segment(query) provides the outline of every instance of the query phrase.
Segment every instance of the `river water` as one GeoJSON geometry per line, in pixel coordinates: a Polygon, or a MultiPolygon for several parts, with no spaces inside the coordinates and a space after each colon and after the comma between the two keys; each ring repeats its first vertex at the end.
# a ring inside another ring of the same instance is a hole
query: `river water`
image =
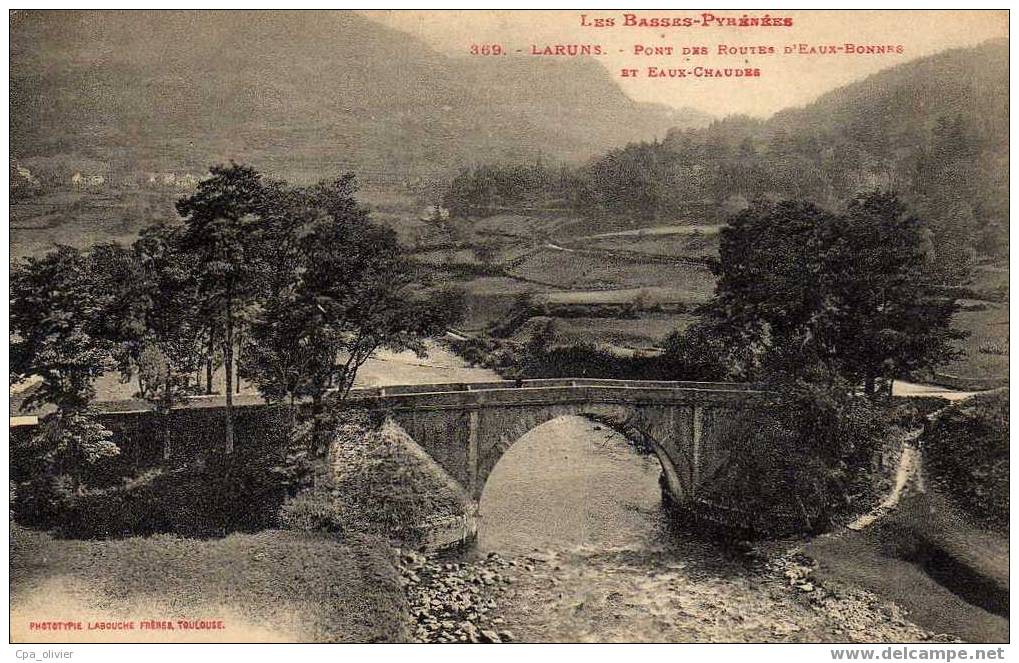
{"type": "Polygon", "coordinates": [[[638,455],[618,433],[580,417],[564,417],[538,427],[521,438],[506,452],[489,477],[480,503],[479,550],[506,553],[532,552],[534,548],[624,548],[643,549],[664,542],[666,535],[658,479],[662,468],[655,457],[638,455]]]}
{"type": "Polygon", "coordinates": [[[920,630],[863,598],[847,595],[834,602],[817,602],[776,573],[765,571],[733,551],[693,531],[672,526],[662,507],[657,459],[638,455],[620,435],[581,417],[562,417],[534,429],[509,449],[491,473],[481,500],[476,556],[494,552],[515,560],[517,573],[508,590],[500,594],[497,612],[500,627],[511,631],[516,640],[528,642],[753,642],[910,641],[920,638],[920,630]]]}

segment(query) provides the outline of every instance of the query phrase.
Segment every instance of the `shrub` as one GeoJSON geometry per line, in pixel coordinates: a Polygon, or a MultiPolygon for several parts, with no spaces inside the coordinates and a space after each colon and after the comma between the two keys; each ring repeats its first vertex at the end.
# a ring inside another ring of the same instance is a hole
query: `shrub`
{"type": "Polygon", "coordinates": [[[966,400],[946,410],[925,432],[922,438],[925,466],[937,486],[953,499],[963,510],[980,524],[1002,532],[1008,532],[1009,503],[1009,390],[1006,388],[966,400]]]}
{"type": "Polygon", "coordinates": [[[279,522],[281,527],[292,530],[305,531],[320,531],[334,533],[339,533],[347,530],[348,526],[345,520],[344,507],[334,497],[330,490],[314,488],[303,492],[287,500],[280,509],[279,522]]]}
{"type": "Polygon", "coordinates": [[[108,538],[165,533],[204,537],[224,535],[233,532],[251,532],[275,525],[279,508],[287,490],[271,470],[278,459],[261,455],[239,453],[231,456],[218,456],[172,471],[157,469],[123,481],[120,485],[98,489],[82,488],[72,491],[68,482],[60,477],[42,477],[18,486],[18,501],[13,507],[17,521],[26,525],[51,530],[57,535],[76,538],[108,538]]]}
{"type": "Polygon", "coordinates": [[[849,396],[847,390],[802,383],[784,386],[767,402],[745,408],[736,416],[727,417],[719,435],[723,437],[723,446],[730,449],[728,460],[704,481],[704,486],[725,486],[718,498],[749,518],[749,528],[759,533],[779,533],[792,529],[820,531],[870,505],[875,498],[871,472],[872,462],[881,442],[890,434],[890,413],[867,398],[849,396]]]}

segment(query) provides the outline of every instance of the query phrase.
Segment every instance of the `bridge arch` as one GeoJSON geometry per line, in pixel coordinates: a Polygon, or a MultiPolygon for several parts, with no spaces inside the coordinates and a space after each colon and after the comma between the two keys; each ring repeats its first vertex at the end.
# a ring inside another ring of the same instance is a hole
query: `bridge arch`
{"type": "Polygon", "coordinates": [[[655,540],[661,535],[668,514],[661,508],[668,503],[662,493],[661,478],[664,466],[656,454],[637,445],[603,414],[595,420],[577,414],[554,417],[530,429],[508,446],[485,479],[477,500],[477,539],[480,550],[529,551],[536,547],[603,544],[613,546],[655,540]]]}
{"type": "Polygon", "coordinates": [[[677,463],[664,444],[654,433],[655,425],[644,408],[628,404],[588,403],[550,406],[538,408],[529,408],[518,413],[505,428],[497,428],[486,437],[486,430],[478,431],[479,438],[477,442],[479,448],[475,474],[468,489],[476,501],[480,499],[489,477],[502,458],[516,443],[538,427],[565,416],[581,416],[602,422],[612,428],[634,445],[645,445],[657,459],[662,469],[663,478],[671,493],[681,498],[691,494],[692,471],[682,475],[676,468],[677,463]]]}

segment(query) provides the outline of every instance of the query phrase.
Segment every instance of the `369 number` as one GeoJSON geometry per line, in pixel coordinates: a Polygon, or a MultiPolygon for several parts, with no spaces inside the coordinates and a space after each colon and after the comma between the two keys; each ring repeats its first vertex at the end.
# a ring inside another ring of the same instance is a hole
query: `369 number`
{"type": "Polygon", "coordinates": [[[492,55],[503,55],[503,47],[499,44],[471,44],[469,51],[471,55],[481,55],[485,56],[492,55]]]}

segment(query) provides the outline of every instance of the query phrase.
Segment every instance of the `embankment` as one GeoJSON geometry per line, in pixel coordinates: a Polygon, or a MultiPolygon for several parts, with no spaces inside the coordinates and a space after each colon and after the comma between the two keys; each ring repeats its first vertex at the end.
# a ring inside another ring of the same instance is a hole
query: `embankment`
{"type": "Polygon", "coordinates": [[[282,521],[285,526],[297,529],[366,533],[386,538],[401,546],[425,550],[440,550],[470,542],[475,537],[477,505],[449,475],[399,426],[387,419],[377,430],[356,427],[338,434],[330,451],[328,472],[315,488],[299,495],[285,504],[282,511],[282,521]]]}
{"type": "Polygon", "coordinates": [[[896,509],[867,529],[818,538],[805,547],[806,554],[818,561],[817,577],[862,586],[908,609],[911,620],[931,630],[948,633],[969,642],[1005,642],[1009,641],[1008,442],[1008,389],[965,399],[941,412],[918,440],[923,453],[923,470],[919,480],[899,503],[896,509]]]}
{"type": "Polygon", "coordinates": [[[406,604],[392,550],[382,542],[365,536],[344,538],[274,530],[204,541],[165,535],[104,541],[69,541],[14,527],[11,538],[11,637],[14,642],[180,642],[406,642],[406,604]],[[32,630],[31,622],[78,622],[82,630],[32,630]],[[133,628],[89,629],[89,623],[133,623],[133,628]],[[175,628],[142,629],[141,620],[168,622],[175,628]],[[178,621],[205,622],[205,628],[182,629],[178,621]],[[218,628],[207,627],[221,621],[218,628]]]}

